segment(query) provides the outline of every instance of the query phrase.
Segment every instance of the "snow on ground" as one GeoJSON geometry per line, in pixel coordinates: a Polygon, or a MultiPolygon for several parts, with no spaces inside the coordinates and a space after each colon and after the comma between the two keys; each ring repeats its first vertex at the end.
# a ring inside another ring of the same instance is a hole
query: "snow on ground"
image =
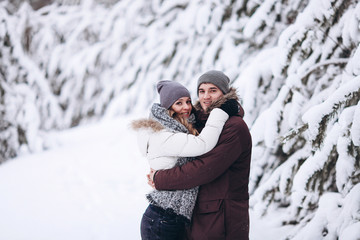
{"type": "MultiPolygon", "coordinates": [[[[79,127],[49,135],[47,144],[51,146],[47,151],[31,154],[25,154],[0,165],[0,239],[13,240],[93,240],[140,239],[139,228],[141,216],[147,205],[144,195],[150,190],[146,182],[146,174],[148,170],[147,161],[139,154],[135,135],[129,128],[129,122],[136,117],[124,117],[120,119],[107,120],[100,123],[79,127]]],[[[251,212],[251,240],[269,239],[279,239],[285,234],[286,228],[280,228],[274,225],[274,219],[257,219],[251,212]]]]}

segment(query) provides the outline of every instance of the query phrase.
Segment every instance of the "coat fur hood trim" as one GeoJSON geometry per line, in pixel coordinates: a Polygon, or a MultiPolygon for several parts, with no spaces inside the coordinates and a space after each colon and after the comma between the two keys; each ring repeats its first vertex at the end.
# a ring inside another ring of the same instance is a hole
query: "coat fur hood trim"
{"type": "MultiPolygon", "coordinates": [[[[239,97],[237,93],[235,88],[231,87],[229,92],[219,99],[213,103],[212,103],[210,107],[209,106],[206,112],[209,113],[215,108],[217,108],[219,107],[228,100],[230,99],[234,99],[238,101],[239,101],[239,97]]],[[[194,106],[197,111],[198,111],[202,110],[200,102],[198,101],[194,106]]]]}
{"type": "Polygon", "coordinates": [[[135,120],[131,122],[131,125],[132,129],[137,130],[135,131],[150,129],[148,130],[153,130],[154,132],[158,132],[164,129],[164,127],[157,121],[153,119],[145,119],[145,118],[143,119],[135,120]]]}

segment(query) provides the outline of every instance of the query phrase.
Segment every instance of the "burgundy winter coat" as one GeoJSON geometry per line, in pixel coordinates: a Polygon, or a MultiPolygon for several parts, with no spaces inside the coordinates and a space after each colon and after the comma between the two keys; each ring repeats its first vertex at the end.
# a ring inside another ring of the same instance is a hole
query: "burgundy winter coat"
{"type": "MultiPolygon", "coordinates": [[[[194,161],[180,167],[176,167],[172,169],[158,171],[155,176],[155,185],[157,190],[169,190],[188,189],[196,186],[200,186],[199,192],[193,216],[191,227],[188,232],[188,238],[196,240],[211,239],[247,240],[249,231],[248,198],[249,200],[248,187],[252,144],[251,137],[247,126],[240,115],[229,118],[225,125],[215,148],[206,154],[199,157],[194,161]]],[[[203,122],[207,119],[205,114],[200,114],[198,120],[203,122]]]]}

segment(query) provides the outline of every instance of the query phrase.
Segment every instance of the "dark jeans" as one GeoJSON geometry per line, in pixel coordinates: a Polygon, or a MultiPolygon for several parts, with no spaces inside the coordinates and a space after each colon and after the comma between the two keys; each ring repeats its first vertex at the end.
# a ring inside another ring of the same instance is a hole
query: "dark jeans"
{"type": "Polygon", "coordinates": [[[141,222],[141,236],[142,240],[173,240],[182,239],[185,233],[185,223],[186,221],[185,217],[180,216],[174,213],[172,213],[161,208],[150,204],[143,215],[141,222]]]}

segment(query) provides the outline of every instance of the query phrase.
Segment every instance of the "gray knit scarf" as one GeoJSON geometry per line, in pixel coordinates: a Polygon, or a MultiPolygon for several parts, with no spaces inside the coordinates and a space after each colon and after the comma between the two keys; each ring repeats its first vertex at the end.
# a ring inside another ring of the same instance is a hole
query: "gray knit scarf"
{"type": "MultiPolygon", "coordinates": [[[[198,192],[199,186],[191,189],[186,190],[166,191],[161,191],[155,190],[148,194],[146,196],[150,203],[157,206],[183,216],[190,220],[192,215],[196,200],[198,192]]],[[[152,105],[150,117],[157,121],[161,124],[167,129],[174,132],[181,132],[188,133],[187,128],[179,122],[169,116],[166,109],[160,106],[161,105],[156,103],[152,105]]],[[[190,157],[179,157],[176,164],[178,167],[186,163],[195,159],[196,158],[190,157]]],[[[189,119],[190,123],[195,120],[195,116],[192,114],[189,119]]]]}

